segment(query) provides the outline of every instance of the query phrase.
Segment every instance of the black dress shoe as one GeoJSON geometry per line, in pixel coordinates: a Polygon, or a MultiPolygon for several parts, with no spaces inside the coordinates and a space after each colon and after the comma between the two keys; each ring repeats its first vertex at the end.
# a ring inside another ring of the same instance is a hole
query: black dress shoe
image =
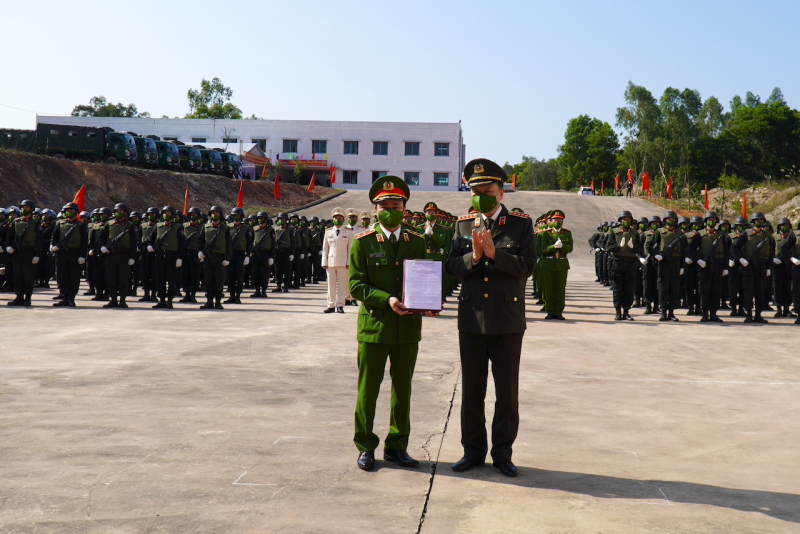
{"type": "Polygon", "coordinates": [[[408,467],[410,468],[419,466],[419,462],[409,456],[406,450],[400,450],[384,449],[384,460],[392,462],[402,467],[408,467]]]}
{"type": "Polygon", "coordinates": [[[337,307],[336,310],[337,313],[345,313],[343,309],[343,307],[337,307]]]}
{"type": "Polygon", "coordinates": [[[493,466],[499,469],[503,475],[510,477],[514,477],[518,476],[518,470],[511,461],[494,461],[493,466]]]}
{"type": "Polygon", "coordinates": [[[358,458],[357,463],[359,468],[365,471],[369,471],[373,469],[375,461],[374,455],[374,451],[367,451],[361,453],[358,458]]]}
{"type": "Polygon", "coordinates": [[[464,456],[464,457],[454,464],[452,466],[452,470],[457,472],[461,472],[466,471],[474,467],[482,465],[486,462],[481,459],[473,458],[468,456],[464,456]]]}
{"type": "Polygon", "coordinates": [[[335,308],[326,308],[324,311],[324,313],[328,314],[329,313],[333,313],[335,312],[335,308]]]}

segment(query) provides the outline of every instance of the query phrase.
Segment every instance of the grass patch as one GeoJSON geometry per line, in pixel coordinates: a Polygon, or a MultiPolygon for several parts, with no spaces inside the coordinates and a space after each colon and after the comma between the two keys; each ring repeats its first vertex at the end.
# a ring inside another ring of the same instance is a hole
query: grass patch
{"type": "Polygon", "coordinates": [[[791,200],[800,193],[800,187],[795,186],[788,189],[783,190],[762,204],[757,206],[758,210],[766,214],[771,212],[791,200]]]}

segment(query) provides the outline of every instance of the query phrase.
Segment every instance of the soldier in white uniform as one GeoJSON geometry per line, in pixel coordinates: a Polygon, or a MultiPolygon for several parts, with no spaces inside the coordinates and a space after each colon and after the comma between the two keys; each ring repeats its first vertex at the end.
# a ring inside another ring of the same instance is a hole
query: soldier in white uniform
{"type": "Polygon", "coordinates": [[[366,211],[362,211],[359,215],[359,219],[358,223],[355,228],[355,236],[357,236],[364,232],[369,231],[372,220],[370,213],[366,211]]]}
{"type": "Polygon", "coordinates": [[[334,226],[326,231],[322,251],[322,266],[326,271],[328,284],[327,293],[328,308],[323,311],[329,313],[335,312],[344,313],[343,306],[348,293],[349,261],[350,251],[354,235],[353,230],[345,226],[345,212],[340,208],[334,208],[332,215],[334,226]]]}
{"type": "Polygon", "coordinates": [[[348,208],[345,214],[346,216],[345,225],[351,229],[355,231],[357,227],[358,223],[358,212],[353,208],[348,208]]]}

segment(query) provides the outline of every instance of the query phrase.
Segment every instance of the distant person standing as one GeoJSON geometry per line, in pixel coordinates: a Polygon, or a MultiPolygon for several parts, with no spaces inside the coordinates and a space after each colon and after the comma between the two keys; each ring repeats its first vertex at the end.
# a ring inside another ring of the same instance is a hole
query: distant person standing
{"type": "Polygon", "coordinates": [[[626,186],[626,197],[632,197],[633,185],[634,184],[630,181],[629,180],[626,186]]]}
{"type": "Polygon", "coordinates": [[[348,284],[348,273],[350,252],[354,235],[352,228],[344,226],[345,212],[340,208],[334,208],[332,215],[334,227],[326,231],[322,252],[322,268],[326,270],[328,279],[327,298],[328,307],[324,310],[324,314],[335,312],[344,313],[343,307],[345,300],[349,293],[348,284]]]}

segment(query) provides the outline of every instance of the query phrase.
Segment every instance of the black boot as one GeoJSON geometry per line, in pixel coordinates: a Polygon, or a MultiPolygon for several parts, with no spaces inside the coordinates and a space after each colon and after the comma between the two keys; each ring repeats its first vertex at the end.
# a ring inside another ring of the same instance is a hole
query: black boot
{"type": "Polygon", "coordinates": [[[738,316],[739,314],[738,310],[736,305],[732,305],[734,306],[731,306],[731,311],[730,316],[738,316]]]}
{"type": "Polygon", "coordinates": [[[674,309],[670,309],[668,315],[669,319],[674,322],[679,322],[679,319],[675,316],[674,311],[674,309]]]}
{"type": "Polygon", "coordinates": [[[624,309],[624,319],[630,321],[634,321],[634,318],[630,315],[629,310],[630,309],[624,309]]]}
{"type": "Polygon", "coordinates": [[[704,310],[700,322],[703,323],[709,322],[709,314],[707,310],[704,310]]]}
{"type": "Polygon", "coordinates": [[[716,311],[711,311],[710,314],[710,321],[712,322],[719,323],[723,323],[722,319],[718,317],[716,311]]]}
{"type": "Polygon", "coordinates": [[[191,293],[187,291],[185,294],[185,296],[178,301],[181,303],[191,303],[192,301],[191,293]]]}
{"type": "Polygon", "coordinates": [[[755,317],[754,318],[754,322],[759,323],[766,324],[769,322],[761,316],[761,313],[756,313],[755,317]]]}
{"type": "Polygon", "coordinates": [[[253,298],[259,298],[263,295],[261,295],[261,291],[260,289],[256,289],[254,293],[253,293],[248,297],[253,298]]]}
{"type": "Polygon", "coordinates": [[[653,314],[654,313],[653,310],[652,305],[651,303],[647,303],[646,306],[646,308],[644,312],[645,315],[653,314]]]}
{"type": "Polygon", "coordinates": [[[207,302],[201,306],[200,305],[200,309],[213,309],[214,307],[213,297],[207,297],[207,302]]]}
{"type": "Polygon", "coordinates": [[[620,321],[624,320],[624,316],[622,315],[622,311],[620,307],[617,307],[616,310],[616,314],[614,320],[616,321],[620,321]]]}
{"type": "Polygon", "coordinates": [[[67,297],[63,297],[60,301],[53,303],[54,308],[55,307],[67,307],[69,304],[69,300],[67,297]]]}
{"type": "Polygon", "coordinates": [[[122,296],[119,301],[118,307],[120,308],[127,309],[128,307],[127,303],[126,302],[126,297],[122,296]]]}
{"type": "Polygon", "coordinates": [[[143,297],[139,299],[139,302],[148,302],[152,300],[149,292],[147,291],[145,291],[143,297]]]}
{"type": "Polygon", "coordinates": [[[746,311],[746,316],[744,322],[745,323],[751,323],[754,321],[751,308],[746,311]]]}
{"type": "Polygon", "coordinates": [[[223,310],[224,308],[222,305],[220,296],[216,298],[214,309],[223,310]]]}
{"type": "Polygon", "coordinates": [[[783,311],[781,306],[777,306],[777,311],[774,316],[776,318],[780,318],[784,317],[783,311]]]}
{"type": "Polygon", "coordinates": [[[666,310],[662,310],[661,315],[661,316],[659,319],[659,321],[664,322],[669,321],[669,319],[668,314],[666,310]]]}
{"type": "Polygon", "coordinates": [[[158,309],[165,308],[167,307],[166,302],[164,298],[161,298],[156,305],[152,306],[153,309],[158,309]]]}
{"type": "Polygon", "coordinates": [[[104,308],[114,308],[118,307],[118,305],[116,297],[112,297],[108,303],[102,306],[104,308]]]}

